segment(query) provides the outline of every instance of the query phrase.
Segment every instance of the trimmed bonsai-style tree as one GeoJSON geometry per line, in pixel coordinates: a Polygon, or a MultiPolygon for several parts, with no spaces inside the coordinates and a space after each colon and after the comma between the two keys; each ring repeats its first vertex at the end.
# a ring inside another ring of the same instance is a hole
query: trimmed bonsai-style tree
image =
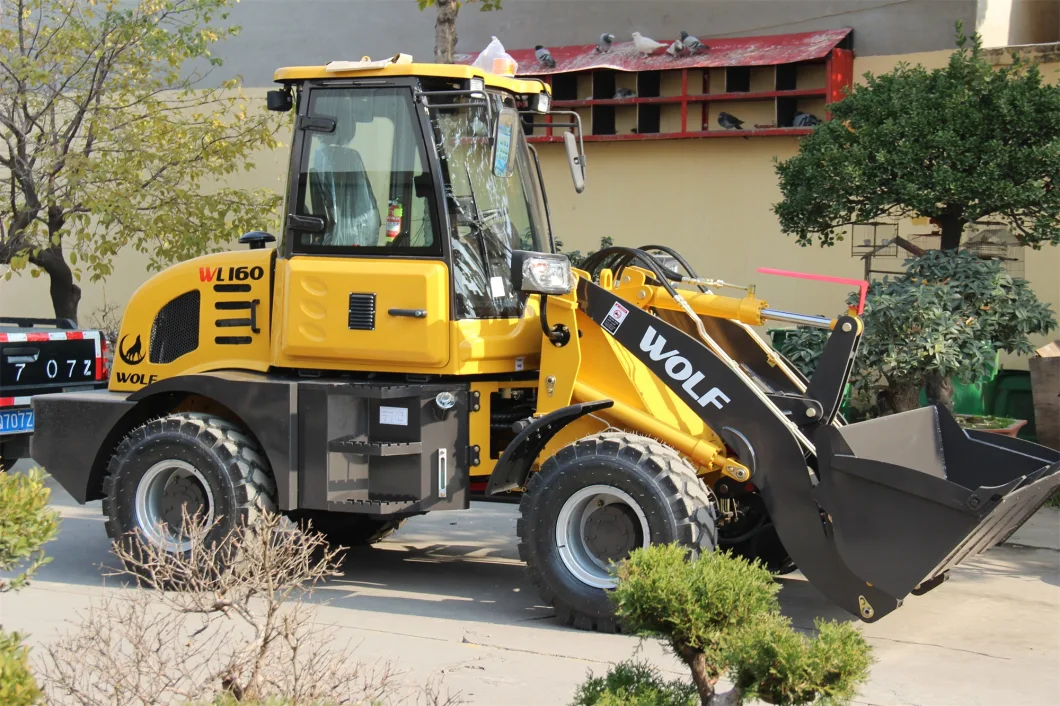
{"type": "MultiPolygon", "coordinates": [[[[927,390],[929,400],[951,407],[953,379],[970,384],[990,373],[998,352],[1029,354],[1034,351],[1029,336],[1051,332],[1058,324],[1049,305],[1040,301],[1025,280],[1011,277],[997,260],[984,260],[971,253],[930,251],[906,263],[907,274],[894,278],[885,278],[870,285],[865,307],[865,333],[851,379],[861,399],[872,399],[872,390],[886,382],[886,406],[897,412],[918,408],[922,388],[927,390]]],[[[777,348],[804,372],[811,375],[827,337],[812,329],[799,329],[788,333],[777,348]]]]}
{"type": "MultiPolygon", "coordinates": [[[[754,697],[776,704],[843,703],[854,695],[858,685],[867,678],[871,650],[853,625],[818,621],[814,639],[795,633],[788,620],[781,615],[776,597],[779,588],[763,565],[721,552],[709,553],[690,563],[685,549],[675,545],[658,545],[636,551],[618,567],[619,583],[613,594],[617,613],[631,631],[659,638],[688,666],[701,706],[734,706],[754,697]],[[730,691],[717,693],[717,682],[726,675],[735,685],[730,691]]],[[[582,686],[575,704],[645,706],[658,704],[658,694],[665,694],[669,703],[679,703],[684,694],[673,685],[649,677],[624,664],[613,668],[606,679],[591,679],[582,686]],[[656,696],[656,700],[630,698],[629,685],[656,696]]]]}
{"type": "Polygon", "coordinates": [[[1011,65],[996,69],[984,57],[979,36],[966,37],[958,23],[956,48],[946,67],[934,70],[901,64],[887,74],[865,76],[866,84],[855,86],[845,98],[829,106],[832,117],[802,141],[798,155],[777,165],[783,201],[773,206],[783,231],[807,246],[816,238],[823,245],[833,245],[844,228],[852,224],[920,215],[932,219],[940,229],[942,250],[957,250],[965,224],[986,218],[1003,223],[1026,245],[1060,244],[1060,86],[1046,85],[1037,67],[1015,58],[1011,65]]]}

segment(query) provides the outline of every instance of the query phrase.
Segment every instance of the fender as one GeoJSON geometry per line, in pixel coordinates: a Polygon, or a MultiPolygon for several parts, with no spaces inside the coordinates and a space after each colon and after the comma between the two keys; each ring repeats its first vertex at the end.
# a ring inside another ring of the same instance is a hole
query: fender
{"type": "Polygon", "coordinates": [[[613,406],[613,400],[598,400],[596,401],[574,404],[554,411],[535,420],[515,437],[505,449],[490,476],[486,491],[489,496],[525,486],[532,465],[552,437],[566,426],[583,416],[613,406]]]}
{"type": "Polygon", "coordinates": [[[262,446],[273,472],[277,488],[277,497],[280,510],[297,509],[297,455],[298,451],[297,426],[293,422],[297,415],[297,383],[264,374],[244,371],[221,370],[197,374],[175,376],[152,383],[128,396],[128,402],[140,402],[156,396],[178,393],[199,395],[219,403],[237,415],[262,446]]]}

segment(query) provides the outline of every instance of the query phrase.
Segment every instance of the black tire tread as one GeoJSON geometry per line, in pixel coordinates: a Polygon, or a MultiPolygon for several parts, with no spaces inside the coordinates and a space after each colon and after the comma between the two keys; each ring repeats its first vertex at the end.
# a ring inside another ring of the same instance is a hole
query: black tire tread
{"type": "Polygon", "coordinates": [[[237,425],[220,417],[196,412],[180,412],[152,420],[130,432],[119,445],[110,459],[103,485],[103,511],[107,535],[114,541],[124,534],[113,517],[111,503],[114,496],[116,478],[124,459],[136,443],[160,434],[176,432],[196,438],[214,451],[225,462],[225,469],[235,492],[238,510],[248,525],[254,523],[264,512],[277,512],[275,483],[261,447],[237,425]]]}
{"type": "Polygon", "coordinates": [[[580,629],[609,633],[622,633],[621,623],[613,618],[599,618],[582,613],[564,603],[550,587],[545,577],[532,561],[525,516],[530,510],[535,497],[550,475],[562,471],[562,461],[574,456],[604,455],[627,458],[646,470],[657,484],[667,492],[669,502],[678,520],[678,531],[681,543],[689,547],[691,559],[696,559],[701,552],[713,551],[717,544],[716,512],[709,492],[697,476],[693,467],[672,448],[652,438],[627,432],[602,432],[585,437],[565,447],[546,461],[538,472],[531,475],[520,503],[521,518],[517,521],[519,559],[526,563],[528,579],[546,604],[553,607],[561,623],[580,629]]]}

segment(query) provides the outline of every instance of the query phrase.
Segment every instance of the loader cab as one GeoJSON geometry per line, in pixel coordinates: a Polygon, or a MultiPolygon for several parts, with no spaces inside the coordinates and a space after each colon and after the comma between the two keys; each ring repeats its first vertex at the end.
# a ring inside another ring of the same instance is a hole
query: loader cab
{"type": "Polygon", "coordinates": [[[524,318],[537,315],[527,296],[512,287],[512,250],[553,251],[553,244],[539,165],[523,134],[518,109],[527,105],[525,96],[473,77],[413,75],[413,64],[400,71],[289,81],[297,112],[285,209],[286,227],[277,250],[273,316],[273,364],[300,370],[313,367],[418,374],[467,372],[468,357],[496,355],[497,346],[468,345],[469,339],[485,336],[506,339],[504,368],[510,369],[516,358],[536,354],[540,341],[524,318]]]}

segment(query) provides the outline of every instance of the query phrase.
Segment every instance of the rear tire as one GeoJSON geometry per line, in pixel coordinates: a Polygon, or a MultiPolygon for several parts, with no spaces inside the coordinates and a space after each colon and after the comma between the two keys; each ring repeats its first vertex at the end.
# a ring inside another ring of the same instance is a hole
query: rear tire
{"type": "Polygon", "coordinates": [[[347,547],[359,547],[371,545],[383,540],[390,536],[406,522],[408,518],[380,518],[368,515],[321,511],[303,510],[289,514],[289,518],[297,523],[303,529],[311,529],[325,536],[330,544],[347,547]]]}
{"type": "Polygon", "coordinates": [[[169,555],[187,555],[192,539],[180,533],[183,510],[192,515],[200,512],[207,522],[205,542],[219,542],[239,526],[252,524],[265,512],[276,512],[275,484],[260,446],[238,426],[221,418],[201,413],[178,413],[152,421],[131,431],[118,447],[110,461],[104,484],[103,512],[106,517],[106,530],[111,540],[130,539],[135,547],[148,542],[165,547],[169,555]]]}
{"type": "Polygon", "coordinates": [[[701,552],[712,552],[716,546],[715,511],[709,495],[691,466],[670,448],[651,439],[631,434],[610,432],[589,436],[561,449],[532,476],[520,504],[521,517],[517,525],[520,558],[527,564],[528,577],[547,605],[553,605],[560,620],[579,629],[622,632],[607,593],[616,582],[609,572],[609,561],[622,561],[632,549],[653,544],[679,543],[689,548],[694,559],[701,552]]]}

